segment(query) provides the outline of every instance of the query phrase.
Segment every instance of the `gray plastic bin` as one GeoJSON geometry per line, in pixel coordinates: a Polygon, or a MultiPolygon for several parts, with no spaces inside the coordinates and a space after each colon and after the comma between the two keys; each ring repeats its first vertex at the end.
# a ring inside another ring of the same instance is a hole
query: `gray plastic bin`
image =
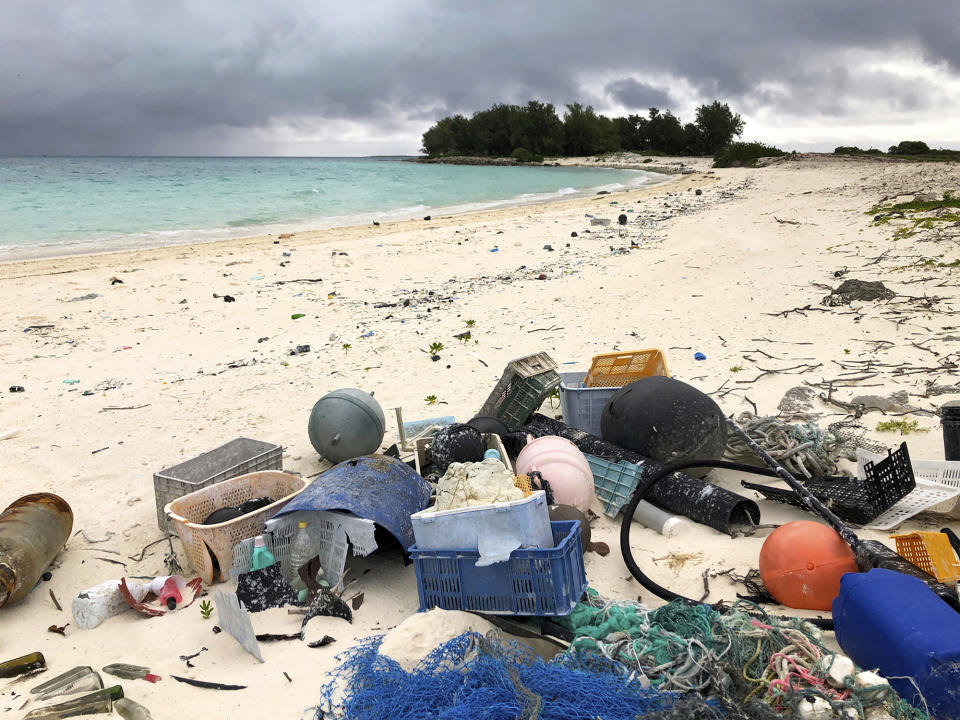
{"type": "Polygon", "coordinates": [[[245,438],[237,438],[215,449],[154,474],[154,483],[158,525],[162,531],[168,531],[164,507],[177,498],[227,479],[258,471],[282,469],[282,447],[272,443],[245,438]]]}

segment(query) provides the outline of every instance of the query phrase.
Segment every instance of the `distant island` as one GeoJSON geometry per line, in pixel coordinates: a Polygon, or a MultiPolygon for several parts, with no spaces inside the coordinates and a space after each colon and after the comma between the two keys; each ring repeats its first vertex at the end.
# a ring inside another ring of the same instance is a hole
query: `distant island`
{"type": "Polygon", "coordinates": [[[578,157],[621,151],[629,151],[665,155],[712,156],[742,134],[745,122],[724,103],[717,101],[696,108],[695,121],[684,124],[670,111],[650,108],[647,116],[635,115],[611,118],[596,113],[592,107],[578,103],[568,104],[562,120],[552,104],[531,100],[525,106],[498,104],[467,117],[459,114],[442,118],[423,134],[421,151],[427,158],[462,157],[510,158],[519,162],[542,162],[544,157],[578,157]]]}

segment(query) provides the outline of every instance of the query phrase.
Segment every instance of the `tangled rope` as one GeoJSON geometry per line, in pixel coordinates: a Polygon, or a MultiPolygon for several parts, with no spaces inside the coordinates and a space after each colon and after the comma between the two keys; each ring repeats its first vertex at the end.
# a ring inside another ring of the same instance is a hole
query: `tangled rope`
{"type": "Polygon", "coordinates": [[[740,600],[724,614],[707,606],[674,601],[652,612],[639,603],[606,601],[590,589],[583,600],[563,622],[576,636],[569,651],[580,654],[594,654],[619,663],[658,690],[691,691],[719,699],[729,718],[753,718],[797,711],[800,704],[818,696],[828,703],[838,718],[850,707],[864,716],[866,708],[881,707],[900,720],[927,717],[900,700],[888,683],[858,688],[852,676],[839,683],[827,678],[836,656],[823,645],[819,629],[797,618],[786,621],[775,620],[752,603],[740,600]]]}
{"type": "MultiPolygon", "coordinates": [[[[855,447],[848,437],[842,437],[833,426],[824,431],[813,423],[788,423],[774,416],[760,417],[746,410],[738,416],[737,422],[747,434],[791,473],[809,478],[816,476],[832,476],[838,473],[837,463],[841,458],[856,460],[855,447]]],[[[728,438],[727,456],[740,461],[755,461],[755,455],[741,438],[734,436],[728,438]]]]}

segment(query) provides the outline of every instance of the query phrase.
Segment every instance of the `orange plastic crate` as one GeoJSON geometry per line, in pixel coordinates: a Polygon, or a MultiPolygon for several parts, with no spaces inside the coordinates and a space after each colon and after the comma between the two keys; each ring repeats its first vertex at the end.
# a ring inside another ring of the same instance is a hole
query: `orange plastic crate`
{"type": "Polygon", "coordinates": [[[594,356],[591,367],[584,380],[584,387],[621,387],[642,378],[656,375],[669,376],[666,359],[659,349],[647,349],[638,351],[602,354],[594,356]]]}
{"type": "Polygon", "coordinates": [[[934,577],[940,582],[953,582],[960,579],[960,565],[946,534],[939,532],[916,531],[910,533],[898,534],[890,536],[896,541],[896,552],[901,556],[934,577]]]}

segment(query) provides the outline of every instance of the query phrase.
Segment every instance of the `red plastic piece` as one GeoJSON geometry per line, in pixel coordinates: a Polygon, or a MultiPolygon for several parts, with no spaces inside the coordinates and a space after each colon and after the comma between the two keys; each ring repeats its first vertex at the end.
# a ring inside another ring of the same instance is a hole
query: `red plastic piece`
{"type": "Polygon", "coordinates": [[[764,542],[759,559],[759,572],[766,588],[780,604],[793,608],[831,611],[832,602],[839,594],[841,576],[849,572],[859,572],[852,550],[835,531],[825,525],[811,521],[796,521],[785,524],[770,534],[764,542]]]}
{"type": "Polygon", "coordinates": [[[163,678],[161,676],[149,673],[148,673],[142,678],[148,682],[155,683],[163,678]]]}

